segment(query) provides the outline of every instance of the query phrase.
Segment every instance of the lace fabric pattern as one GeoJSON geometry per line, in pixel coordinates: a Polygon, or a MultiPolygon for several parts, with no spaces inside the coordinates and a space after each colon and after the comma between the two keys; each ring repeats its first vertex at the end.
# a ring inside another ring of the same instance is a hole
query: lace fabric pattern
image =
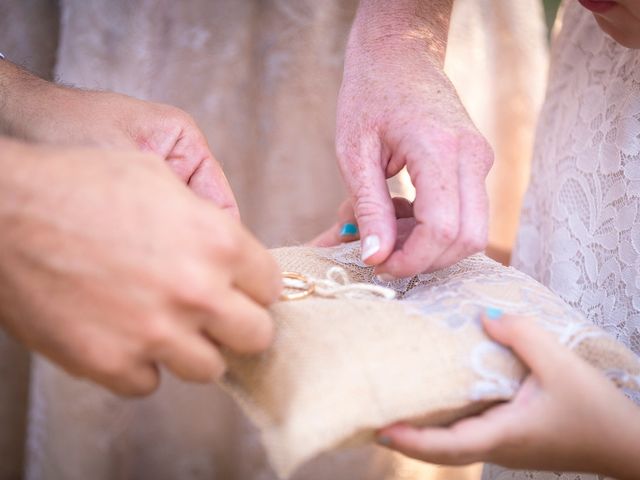
{"type": "Polygon", "coordinates": [[[566,10],[563,29],[555,45],[547,103],[541,115],[531,182],[521,217],[521,227],[514,259],[515,266],[540,281],[585,315],[589,320],[605,329],[640,355],[640,218],[638,211],[640,192],[640,53],[622,47],[604,34],[590,14],[573,2],[566,10]]]}
{"type": "MultiPolygon", "coordinates": [[[[368,282],[396,290],[396,299],[403,303],[406,312],[433,320],[439,318],[448,328],[461,331],[471,323],[474,328],[482,329],[478,318],[487,307],[494,307],[516,314],[526,315],[536,319],[541,326],[552,333],[564,344],[575,349],[585,338],[604,337],[608,334],[590,322],[577,310],[526,274],[512,267],[507,268],[482,254],[473,255],[448,268],[431,273],[420,274],[413,277],[386,282],[379,279],[373,274],[373,269],[361,261],[358,241],[330,249],[317,249],[315,253],[344,267],[355,282],[368,282]]],[[[518,385],[486,367],[484,360],[485,356],[499,354],[500,346],[492,342],[482,342],[470,352],[471,366],[481,380],[469,395],[473,398],[488,398],[498,396],[509,398],[516,392],[518,385]]],[[[629,375],[616,369],[606,368],[605,373],[620,386],[626,388],[635,395],[640,394],[640,376],[629,375]]]]}
{"type": "MultiPolygon", "coordinates": [[[[518,240],[513,262],[515,266],[546,285],[563,299],[636,353],[640,355],[640,219],[638,210],[640,193],[640,52],[624,48],[600,30],[592,15],[575,2],[566,2],[561,29],[554,44],[547,98],[540,117],[535,146],[531,182],[524,204],[518,240]]],[[[509,471],[496,466],[486,466],[484,480],[596,480],[604,477],[587,474],[544,473],[509,471]]],[[[636,402],[640,402],[640,396],[629,394],[636,402]]]]}

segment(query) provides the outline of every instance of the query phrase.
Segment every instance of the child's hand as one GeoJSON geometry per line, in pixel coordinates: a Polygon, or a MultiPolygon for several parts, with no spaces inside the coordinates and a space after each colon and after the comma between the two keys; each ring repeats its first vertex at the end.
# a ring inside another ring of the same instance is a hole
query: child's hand
{"type": "MultiPolygon", "coordinates": [[[[349,200],[345,200],[338,209],[338,221],[329,228],[308,243],[313,246],[329,247],[348,242],[359,240],[360,237],[357,223],[352,205],[349,200]]],[[[396,245],[402,245],[415,224],[413,212],[413,206],[411,202],[405,198],[401,197],[396,197],[392,199],[396,214],[398,232],[396,245]]]]}
{"type": "Polygon", "coordinates": [[[496,463],[510,468],[567,471],[585,471],[614,476],[623,479],[640,478],[640,458],[637,453],[640,442],[640,409],[623,395],[616,387],[599,372],[556,341],[529,319],[503,315],[498,311],[493,311],[483,318],[485,329],[491,337],[509,347],[530,367],[531,372],[515,398],[510,402],[491,408],[482,415],[462,420],[447,428],[431,428],[421,429],[399,424],[379,431],[379,443],[415,458],[437,464],[462,465],[480,461],[496,463]]]}
{"type": "Polygon", "coordinates": [[[308,243],[313,246],[326,247],[334,246],[359,239],[359,233],[353,210],[349,201],[345,200],[340,206],[338,212],[338,221],[308,243]]]}

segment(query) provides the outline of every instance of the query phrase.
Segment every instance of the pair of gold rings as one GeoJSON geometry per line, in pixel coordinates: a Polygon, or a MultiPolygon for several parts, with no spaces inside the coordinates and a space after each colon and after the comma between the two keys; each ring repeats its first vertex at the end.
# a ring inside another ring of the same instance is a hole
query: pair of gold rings
{"type": "Polygon", "coordinates": [[[284,289],[280,296],[280,301],[289,301],[302,299],[313,294],[315,290],[315,284],[309,280],[306,276],[295,272],[283,272],[282,276],[284,280],[284,289]],[[287,280],[292,280],[295,282],[287,282],[287,280]]]}

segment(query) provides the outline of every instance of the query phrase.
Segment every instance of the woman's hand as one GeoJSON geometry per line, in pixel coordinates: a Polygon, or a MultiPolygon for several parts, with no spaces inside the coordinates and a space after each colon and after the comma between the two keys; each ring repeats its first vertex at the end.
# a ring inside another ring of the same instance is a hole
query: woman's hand
{"type": "Polygon", "coordinates": [[[274,259],[240,224],[218,208],[194,195],[171,173],[160,157],[148,153],[29,146],[0,138],[0,324],[31,349],[43,354],[75,375],[84,376],[122,394],[145,394],[155,389],[159,381],[158,366],[162,364],[184,380],[207,382],[219,377],[225,368],[219,346],[245,354],[264,350],[272,340],[273,324],[265,307],[278,298],[281,275],[274,259]]]}
{"type": "Polygon", "coordinates": [[[497,341],[511,348],[530,368],[531,372],[515,398],[510,402],[494,407],[479,416],[462,420],[447,428],[429,428],[420,430],[407,425],[394,425],[379,432],[379,443],[412,457],[432,463],[451,465],[462,465],[480,461],[496,463],[510,468],[563,471],[579,471],[599,473],[622,479],[640,479],[640,458],[637,453],[640,442],[640,408],[628,399],[601,373],[559,343],[536,325],[532,319],[508,316],[502,316],[500,312],[490,311],[491,318],[484,316],[483,321],[487,333],[497,341]]]}
{"type": "Polygon", "coordinates": [[[348,188],[360,230],[363,258],[369,265],[377,265],[376,272],[398,277],[403,277],[448,266],[486,246],[488,234],[488,199],[484,182],[493,160],[493,154],[488,144],[472,123],[460,101],[454,88],[442,70],[451,5],[451,1],[422,2],[418,0],[363,0],[360,4],[347,47],[343,82],[338,101],[337,134],[337,154],[342,173],[348,188]],[[397,245],[394,210],[385,180],[406,166],[416,190],[414,206],[416,225],[400,249],[397,245]]]}
{"type": "Polygon", "coordinates": [[[88,91],[57,86],[36,77],[6,61],[1,61],[0,66],[0,103],[3,107],[0,112],[0,133],[39,143],[73,146],[96,146],[127,150],[135,149],[156,154],[164,159],[181,180],[201,196],[211,200],[218,206],[237,216],[237,205],[231,189],[219,164],[211,152],[204,136],[192,118],[185,112],[175,107],[138,100],[127,96],[109,92],[88,91]]]}

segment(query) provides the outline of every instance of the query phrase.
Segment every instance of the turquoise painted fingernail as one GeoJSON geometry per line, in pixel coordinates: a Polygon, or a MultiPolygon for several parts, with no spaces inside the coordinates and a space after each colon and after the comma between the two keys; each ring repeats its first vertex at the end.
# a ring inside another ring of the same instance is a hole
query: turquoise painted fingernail
{"type": "Polygon", "coordinates": [[[503,315],[503,311],[498,308],[490,307],[486,309],[485,313],[487,317],[491,320],[498,320],[503,315]]]}
{"type": "Polygon", "coordinates": [[[353,236],[358,234],[358,228],[356,224],[352,223],[344,223],[340,231],[340,236],[353,236]]]}
{"type": "Polygon", "coordinates": [[[383,435],[384,436],[378,436],[376,439],[377,443],[383,446],[387,447],[391,446],[391,438],[383,435]]]}

